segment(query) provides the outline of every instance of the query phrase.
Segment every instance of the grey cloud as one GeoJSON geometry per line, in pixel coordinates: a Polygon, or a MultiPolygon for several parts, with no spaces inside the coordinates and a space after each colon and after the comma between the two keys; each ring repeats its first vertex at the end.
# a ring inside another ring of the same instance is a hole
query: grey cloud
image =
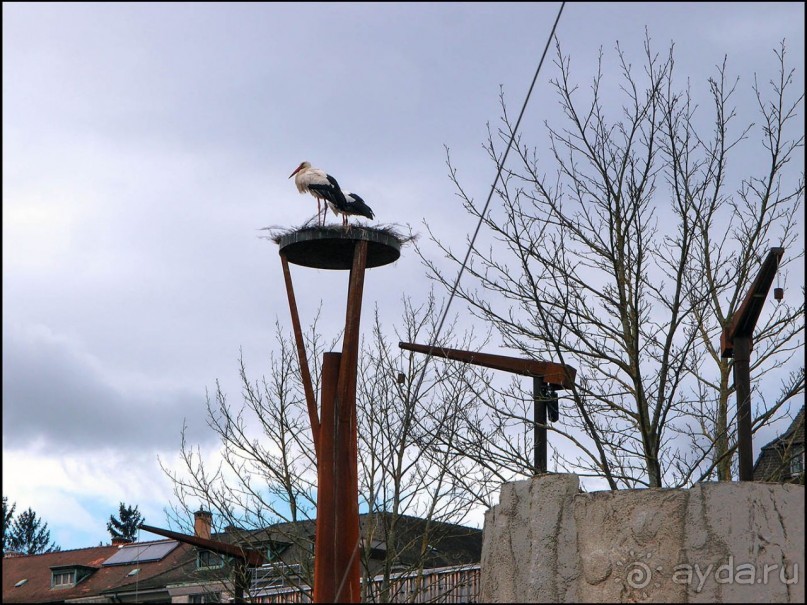
{"type": "Polygon", "coordinates": [[[95,360],[64,338],[54,336],[43,329],[22,329],[15,327],[3,331],[3,447],[24,447],[30,443],[42,440],[45,446],[58,451],[99,450],[108,447],[123,449],[137,449],[150,448],[156,451],[177,450],[179,446],[179,435],[184,419],[188,419],[189,440],[194,444],[212,437],[204,422],[205,407],[204,394],[178,389],[156,387],[126,390],[105,376],[95,360]]]}

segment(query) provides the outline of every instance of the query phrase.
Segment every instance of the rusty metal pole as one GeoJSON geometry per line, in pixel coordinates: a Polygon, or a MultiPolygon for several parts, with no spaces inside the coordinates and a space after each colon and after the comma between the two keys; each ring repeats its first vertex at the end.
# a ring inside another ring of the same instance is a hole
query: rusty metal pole
{"type": "Polygon", "coordinates": [[[545,392],[546,388],[546,384],[542,376],[534,376],[533,381],[534,419],[534,475],[546,473],[547,465],[547,431],[546,426],[547,418],[545,392]]]}
{"type": "Polygon", "coordinates": [[[313,600],[318,603],[333,602],[336,591],[335,562],[337,543],[336,529],[338,522],[335,484],[337,459],[338,460],[336,439],[337,421],[336,398],[341,357],[341,353],[329,352],[323,354],[321,390],[321,420],[319,430],[319,450],[317,464],[317,472],[318,478],[313,600]]]}

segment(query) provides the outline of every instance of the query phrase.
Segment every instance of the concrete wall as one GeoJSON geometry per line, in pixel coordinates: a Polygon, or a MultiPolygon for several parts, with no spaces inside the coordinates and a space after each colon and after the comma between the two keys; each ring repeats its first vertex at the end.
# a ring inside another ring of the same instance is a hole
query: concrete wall
{"type": "Polygon", "coordinates": [[[804,602],[804,486],[760,483],[703,483],[689,489],[651,489],[580,493],[577,475],[547,475],[502,486],[499,504],[486,513],[482,554],[480,602],[688,602],[695,603],[710,602],[804,602]]]}

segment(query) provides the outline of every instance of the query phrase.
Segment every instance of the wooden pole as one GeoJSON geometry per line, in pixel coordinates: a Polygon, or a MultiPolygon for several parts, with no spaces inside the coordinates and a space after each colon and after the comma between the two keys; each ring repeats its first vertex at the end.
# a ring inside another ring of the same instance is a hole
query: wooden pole
{"type": "Polygon", "coordinates": [[[752,430],[753,422],[751,400],[750,373],[750,353],[753,347],[753,332],[784,252],[783,247],[775,247],[770,249],[742,303],[729,324],[725,326],[721,334],[721,358],[734,358],[734,378],[737,401],[737,445],[740,481],[753,481],[753,451],[752,430]]]}
{"type": "Polygon", "coordinates": [[[345,329],[343,340],[342,353],[325,353],[323,358],[320,429],[319,433],[317,515],[313,601],[325,603],[359,603],[361,599],[360,584],[357,449],[356,392],[360,318],[367,253],[367,241],[359,240],[355,244],[354,259],[349,280],[345,329]]]}
{"type": "Polygon", "coordinates": [[[739,481],[753,481],[753,473],[752,417],[751,402],[750,367],[751,337],[746,336],[733,338],[734,375],[737,403],[737,426],[739,477],[739,481]]]}
{"type": "Polygon", "coordinates": [[[337,530],[337,590],[334,601],[338,603],[357,603],[361,602],[360,579],[358,497],[356,392],[361,309],[368,245],[366,240],[358,240],[355,245],[353,265],[350,272],[342,356],[339,376],[337,453],[341,459],[337,474],[337,496],[339,504],[337,530]]]}
{"type": "Polygon", "coordinates": [[[357,234],[348,229],[337,232],[325,229],[315,230],[299,230],[281,237],[278,241],[308,410],[316,455],[318,480],[313,598],[315,602],[361,602],[359,539],[356,392],[359,349],[359,333],[365,269],[394,262],[400,255],[400,239],[378,230],[359,228],[357,234]],[[350,269],[345,326],[341,353],[327,353],[323,355],[320,410],[318,409],[311,381],[288,263],[323,269],[350,269]]]}
{"type": "Polygon", "coordinates": [[[316,603],[334,602],[337,584],[336,569],[337,535],[336,530],[339,521],[338,517],[335,481],[337,474],[338,459],[336,438],[337,426],[337,414],[336,403],[341,354],[333,352],[323,353],[321,391],[321,400],[322,404],[319,437],[320,446],[317,461],[317,472],[318,478],[313,599],[316,603]]]}
{"type": "Polygon", "coordinates": [[[545,392],[546,390],[546,384],[543,378],[536,376],[533,380],[534,420],[534,475],[546,473],[547,467],[547,431],[546,426],[547,418],[545,392]]]}
{"type": "Polygon", "coordinates": [[[316,402],[309,368],[307,360],[299,317],[288,262],[285,254],[281,252],[280,254],[293,328],[298,354],[302,382],[304,389],[315,451],[315,455],[318,455],[319,447],[319,422],[316,402]]]}

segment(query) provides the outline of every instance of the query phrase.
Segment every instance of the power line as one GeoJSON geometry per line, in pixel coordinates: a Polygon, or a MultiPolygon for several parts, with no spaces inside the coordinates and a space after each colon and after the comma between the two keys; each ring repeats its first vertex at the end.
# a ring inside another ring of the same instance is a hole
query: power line
{"type": "MultiPolygon", "coordinates": [[[[508,143],[507,148],[498,167],[497,173],[488,196],[461,267],[453,286],[448,300],[437,328],[432,338],[430,349],[434,346],[441,331],[448,313],[449,308],[454,297],[461,277],[465,269],[475,241],[481,227],[482,221],[486,214],[506,160],[513,143],[515,136],[525,111],[553,37],[565,4],[562,2],[535,73],[508,143]]],[[[420,374],[413,396],[415,401],[424,380],[426,367],[433,355],[429,352],[420,374]]],[[[341,580],[337,596],[341,593],[349,573],[347,568],[341,580]]],[[[358,551],[359,545],[357,541],[351,558],[351,562],[358,551]]]]}
{"type": "Polygon", "coordinates": [[[540,72],[566,2],[564,0],[561,5],[534,75],[517,120],[511,134],[506,150],[499,163],[496,175],[473,235],[469,243],[468,249],[450,293],[449,297],[429,347],[429,351],[412,398],[416,399],[422,385],[426,368],[432,356],[431,350],[436,343],[445,321],[450,306],[454,298],[462,275],[465,269],[475,242],[492,199],[497,184],[519,127],[521,121],[540,72]]]}

